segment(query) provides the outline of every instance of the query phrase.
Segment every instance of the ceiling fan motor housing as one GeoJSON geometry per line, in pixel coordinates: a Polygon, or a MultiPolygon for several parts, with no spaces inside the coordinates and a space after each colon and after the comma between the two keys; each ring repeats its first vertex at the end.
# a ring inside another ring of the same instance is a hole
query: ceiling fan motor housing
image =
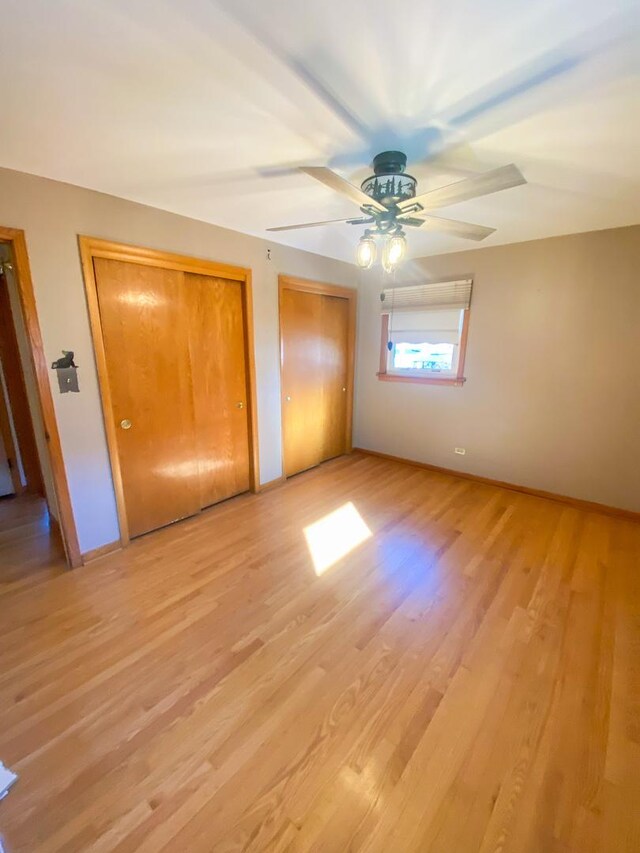
{"type": "Polygon", "coordinates": [[[387,151],[379,154],[374,158],[373,163],[374,174],[364,180],[361,185],[361,190],[372,198],[386,206],[390,206],[414,197],[416,193],[417,180],[412,176],[404,173],[407,160],[406,156],[403,152],[395,151],[387,151]]]}

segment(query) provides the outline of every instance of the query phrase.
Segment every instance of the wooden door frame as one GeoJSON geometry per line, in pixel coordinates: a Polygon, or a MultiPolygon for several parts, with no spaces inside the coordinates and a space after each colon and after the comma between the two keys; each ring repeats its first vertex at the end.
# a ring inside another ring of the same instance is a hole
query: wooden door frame
{"type": "Polygon", "coordinates": [[[284,361],[282,310],[282,295],[284,290],[290,290],[342,298],[348,300],[347,385],[347,400],[345,424],[345,452],[350,453],[352,448],[353,397],[354,393],[357,302],[357,290],[349,287],[305,279],[281,273],[278,277],[280,370],[281,424],[281,448],[282,480],[286,479],[285,452],[285,399],[283,379],[284,361]]]}
{"type": "Polygon", "coordinates": [[[24,230],[0,226],[0,241],[10,245],[21,309],[26,329],[41,415],[44,427],[56,501],[57,522],[69,566],[74,567],[82,565],[82,560],[70,495],[48,373],[49,365],[45,355],[37,312],[24,230]]]}
{"type": "Polygon", "coordinates": [[[228,265],[209,260],[85,236],[79,236],[80,253],[102,405],[103,416],[115,493],[120,532],[120,543],[123,548],[129,543],[130,538],[117,442],[117,431],[113,413],[112,395],[108,379],[106,355],[93,259],[100,258],[216,277],[240,282],[242,288],[243,322],[248,399],[250,486],[252,492],[259,492],[259,457],[252,304],[252,274],[250,269],[228,265]]]}
{"type": "Polygon", "coordinates": [[[42,467],[38,451],[33,420],[18,338],[17,319],[14,315],[7,278],[5,274],[0,279],[2,290],[0,297],[0,310],[6,313],[5,323],[0,322],[0,349],[7,357],[3,364],[3,368],[8,400],[8,416],[13,423],[17,447],[17,454],[14,459],[20,459],[26,485],[20,487],[16,494],[26,491],[30,493],[45,497],[42,467]]]}

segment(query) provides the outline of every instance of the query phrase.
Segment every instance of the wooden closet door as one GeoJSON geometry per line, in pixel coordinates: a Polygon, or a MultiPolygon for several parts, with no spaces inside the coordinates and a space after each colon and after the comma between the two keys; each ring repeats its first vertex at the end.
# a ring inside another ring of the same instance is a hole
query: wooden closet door
{"type": "Polygon", "coordinates": [[[194,455],[195,437],[193,400],[189,348],[189,315],[183,272],[126,262],[95,258],[94,265],[109,383],[126,511],[130,536],[136,536],[197,512],[200,508],[199,470],[194,455]]]}
{"type": "Polygon", "coordinates": [[[200,506],[205,507],[249,489],[249,448],[248,393],[246,376],[244,314],[242,288],[239,282],[195,274],[184,274],[189,312],[189,342],[194,399],[197,457],[200,474],[200,506]]]}
{"type": "Polygon", "coordinates": [[[347,389],[349,300],[299,290],[284,288],[281,292],[281,323],[284,462],[286,476],[290,476],[346,451],[346,411],[347,389]]]}
{"type": "Polygon", "coordinates": [[[281,293],[281,340],[283,411],[283,434],[285,475],[289,476],[321,463],[324,442],[322,368],[322,295],[285,289],[281,293]]]}

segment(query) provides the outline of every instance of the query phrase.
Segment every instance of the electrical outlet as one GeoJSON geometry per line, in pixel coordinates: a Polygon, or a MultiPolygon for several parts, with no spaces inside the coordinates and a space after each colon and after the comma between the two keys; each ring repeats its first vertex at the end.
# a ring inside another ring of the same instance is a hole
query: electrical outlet
{"type": "Polygon", "coordinates": [[[454,447],[454,452],[459,455],[465,455],[466,453],[466,449],[464,448],[456,447],[455,449],[454,447]]]}

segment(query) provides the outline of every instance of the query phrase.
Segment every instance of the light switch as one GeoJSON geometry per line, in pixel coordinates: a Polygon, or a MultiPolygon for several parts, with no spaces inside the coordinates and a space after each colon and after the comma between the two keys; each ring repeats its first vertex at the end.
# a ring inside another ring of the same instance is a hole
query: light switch
{"type": "Polygon", "coordinates": [[[58,379],[60,393],[79,392],[79,389],[77,373],[77,368],[73,367],[68,367],[64,368],[57,368],[56,372],[58,379]]]}

